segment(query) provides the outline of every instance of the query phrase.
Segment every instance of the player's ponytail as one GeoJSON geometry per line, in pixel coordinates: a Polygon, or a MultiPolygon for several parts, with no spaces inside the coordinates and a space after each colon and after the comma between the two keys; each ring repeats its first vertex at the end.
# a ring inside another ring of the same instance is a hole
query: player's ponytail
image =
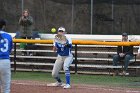
{"type": "Polygon", "coordinates": [[[1,32],[2,34],[1,30],[2,32],[4,30],[6,25],[6,21],[4,19],[0,19],[0,35],[0,39],[3,39],[1,32]]]}
{"type": "Polygon", "coordinates": [[[0,19],[0,29],[3,30],[4,28],[2,27],[6,26],[6,21],[4,19],[0,19]]]}

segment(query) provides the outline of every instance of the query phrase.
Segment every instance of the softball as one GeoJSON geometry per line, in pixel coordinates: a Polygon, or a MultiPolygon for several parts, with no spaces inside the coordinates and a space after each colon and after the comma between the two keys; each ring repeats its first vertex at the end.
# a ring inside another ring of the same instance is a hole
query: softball
{"type": "Polygon", "coordinates": [[[53,27],[51,30],[52,33],[55,33],[56,31],[55,27],[54,29],[53,27]]]}

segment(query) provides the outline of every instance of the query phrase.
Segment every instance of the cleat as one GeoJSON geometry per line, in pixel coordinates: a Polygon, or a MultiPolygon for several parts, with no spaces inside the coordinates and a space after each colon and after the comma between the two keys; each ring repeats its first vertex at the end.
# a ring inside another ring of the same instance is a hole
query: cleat
{"type": "Polygon", "coordinates": [[[67,84],[62,88],[67,89],[71,88],[72,87],[68,84],[67,84]]]}
{"type": "Polygon", "coordinates": [[[62,86],[63,87],[67,84],[62,83],[61,87],[62,86]]]}
{"type": "Polygon", "coordinates": [[[64,85],[60,82],[57,82],[53,83],[47,84],[47,86],[51,86],[58,87],[64,85]]]}

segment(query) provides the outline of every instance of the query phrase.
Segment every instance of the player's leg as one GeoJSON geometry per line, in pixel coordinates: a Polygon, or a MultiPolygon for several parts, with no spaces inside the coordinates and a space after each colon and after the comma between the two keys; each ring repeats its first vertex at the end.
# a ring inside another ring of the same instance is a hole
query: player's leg
{"type": "Polygon", "coordinates": [[[73,56],[72,55],[70,56],[65,58],[63,69],[64,69],[65,73],[66,85],[65,84],[64,88],[70,88],[70,69],[69,68],[71,64],[73,61],[73,56]]]}
{"type": "MultiPolygon", "coordinates": [[[[117,66],[119,61],[120,61],[120,56],[118,55],[114,55],[113,58],[113,66],[117,66]]],[[[119,74],[119,70],[116,68],[112,69],[114,70],[113,76],[114,74],[114,76],[119,74]]]]}
{"type": "Polygon", "coordinates": [[[1,93],[10,93],[10,89],[11,79],[11,73],[10,60],[6,59],[4,59],[2,63],[3,63],[3,69],[1,78],[2,80],[2,90],[3,92],[1,93]]]}
{"type": "Polygon", "coordinates": [[[0,75],[0,93],[2,93],[2,83],[1,80],[2,82],[1,77],[1,73],[0,75]]]}
{"type": "Polygon", "coordinates": [[[2,78],[2,72],[1,74],[2,70],[2,66],[0,62],[0,93],[2,93],[2,81],[1,76],[2,78]]]}
{"type": "Polygon", "coordinates": [[[60,78],[59,71],[62,69],[63,63],[64,62],[61,56],[58,56],[53,67],[52,73],[52,77],[55,78],[58,83],[62,83],[61,79],[60,78]]]}
{"type": "Polygon", "coordinates": [[[118,55],[114,55],[113,58],[113,66],[117,66],[120,59],[120,56],[118,55]]]}
{"type": "Polygon", "coordinates": [[[125,64],[124,65],[124,69],[123,73],[124,75],[128,75],[130,73],[126,73],[126,72],[128,68],[128,64],[129,66],[130,60],[134,57],[132,56],[127,54],[124,59],[125,64]]]}

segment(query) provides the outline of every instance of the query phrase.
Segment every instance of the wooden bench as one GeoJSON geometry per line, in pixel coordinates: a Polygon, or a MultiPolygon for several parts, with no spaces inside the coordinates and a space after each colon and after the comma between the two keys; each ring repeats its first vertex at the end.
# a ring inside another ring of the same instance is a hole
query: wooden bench
{"type": "MultiPolygon", "coordinates": [[[[111,71],[112,69],[117,68],[121,69],[122,67],[123,66],[119,66],[105,65],[101,65],[89,64],[91,65],[85,64],[77,64],[77,67],[80,68],[91,68],[100,69],[98,68],[103,69],[108,69],[108,74],[112,74],[111,71]]],[[[39,66],[52,66],[55,64],[53,63],[42,63],[36,62],[38,63],[28,62],[18,62],[15,64],[20,65],[30,66],[33,72],[34,71],[37,69],[34,67],[39,66]]],[[[135,69],[135,75],[139,74],[140,66],[128,66],[129,69],[135,69]]],[[[73,64],[71,64],[71,67],[75,67],[75,65],[73,64]]],[[[14,63],[15,62],[11,62],[12,66],[14,63]]],[[[79,72],[77,73],[83,73],[81,72],[77,71],[79,72]]]]}

